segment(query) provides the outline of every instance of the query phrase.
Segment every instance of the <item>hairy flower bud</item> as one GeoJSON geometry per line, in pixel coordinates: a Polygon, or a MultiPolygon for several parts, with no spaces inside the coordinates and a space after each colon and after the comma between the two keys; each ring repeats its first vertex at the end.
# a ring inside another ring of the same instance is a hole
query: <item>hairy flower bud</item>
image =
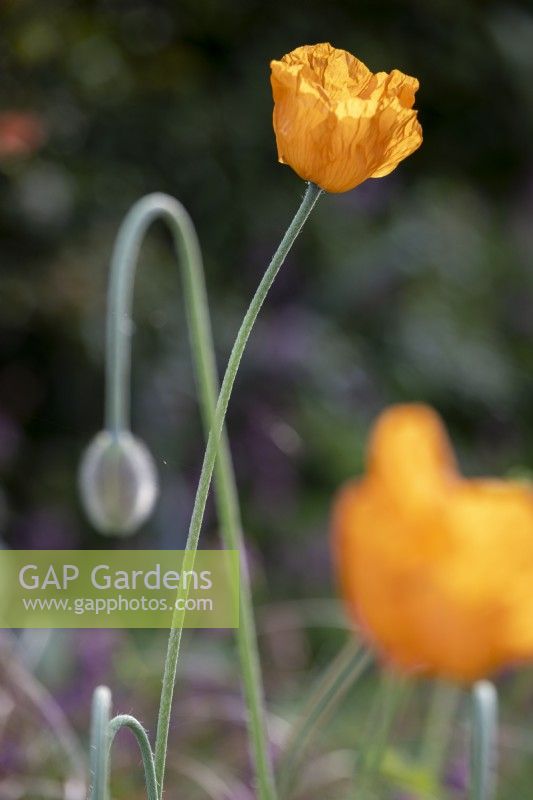
{"type": "Polygon", "coordinates": [[[145,445],[129,432],[111,433],[106,430],[97,434],[87,449],[80,464],[79,481],[82,503],[91,522],[101,533],[112,535],[126,535],[134,533],[146,520],[152,512],[158,493],[158,483],[155,465],[152,457],[145,445]]]}

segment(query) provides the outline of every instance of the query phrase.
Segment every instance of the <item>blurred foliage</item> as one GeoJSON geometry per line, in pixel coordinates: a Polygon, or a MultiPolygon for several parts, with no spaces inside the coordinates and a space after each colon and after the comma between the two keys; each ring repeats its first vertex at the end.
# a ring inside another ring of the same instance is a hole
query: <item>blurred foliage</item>
{"type": "MultiPolygon", "coordinates": [[[[325,40],[354,52],[375,70],[396,67],[421,79],[417,103],[425,136],[424,146],[387,179],[372,181],[345,195],[324,197],[280,276],[250,344],[230,409],[229,425],[258,596],[272,599],[331,595],[327,540],[329,500],[340,482],[361,470],[366,429],[380,408],[395,401],[422,400],[435,404],[449,425],[466,472],[503,474],[533,465],[533,225],[533,10],[530,3],[477,0],[341,0],[303,3],[205,0],[3,0],[0,4],[0,521],[4,539],[14,547],[99,547],[105,545],[81,517],[76,494],[76,468],[81,450],[102,420],[102,348],[107,268],[114,235],[125,211],[143,193],[157,189],[176,195],[190,209],[203,245],[215,333],[222,369],[245,306],[303,191],[301,180],[277,163],[272,129],[268,62],[300,44],[325,40]]],[[[165,231],[156,226],[146,245],[137,287],[133,409],[135,429],[157,455],[164,491],[156,517],[132,544],[172,547],[183,542],[203,452],[177,271],[165,231]]],[[[321,664],[333,651],[336,637],[321,631],[302,638],[297,666],[268,683],[292,709],[301,692],[300,679],[315,655],[321,664]]],[[[507,797],[526,796],[532,773],[526,758],[511,760],[507,797]]],[[[82,669],[66,658],[54,672],[86,711],[87,696],[80,690],[82,669]]],[[[533,692],[513,682],[509,709],[531,707],[533,692]]],[[[128,667],[128,658],[101,670],[97,679],[115,681],[128,667]]],[[[145,706],[154,708],[161,641],[155,637],[154,689],[145,706]]],[[[210,509],[205,541],[213,541],[217,525],[210,509]]],[[[336,724],[344,735],[350,724],[345,714],[336,724]]],[[[83,662],[83,645],[70,642],[83,662]]],[[[266,658],[275,675],[280,665],[266,658]]]]}

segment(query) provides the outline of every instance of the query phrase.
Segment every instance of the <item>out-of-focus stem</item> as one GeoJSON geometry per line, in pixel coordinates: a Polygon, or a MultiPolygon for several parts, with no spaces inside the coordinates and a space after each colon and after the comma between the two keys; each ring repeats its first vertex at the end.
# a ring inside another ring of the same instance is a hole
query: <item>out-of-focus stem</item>
{"type": "Polygon", "coordinates": [[[93,696],[91,722],[90,751],[90,787],[89,796],[90,800],[109,800],[109,748],[108,744],[109,738],[109,725],[111,710],[111,692],[106,686],[99,686],[95,691],[93,696]]]}
{"type": "Polygon", "coordinates": [[[471,760],[471,781],[470,796],[471,800],[492,800],[495,794],[495,772],[494,765],[496,750],[498,703],[497,693],[493,684],[487,681],[479,681],[474,686],[472,692],[472,737],[471,760]]]}
{"type": "Polygon", "coordinates": [[[379,690],[376,698],[376,702],[371,711],[371,724],[366,736],[365,744],[361,748],[357,773],[357,780],[354,795],[358,800],[373,796],[373,785],[379,773],[387,747],[391,729],[400,706],[405,698],[408,686],[402,677],[389,671],[382,671],[379,690]]]}
{"type": "Polygon", "coordinates": [[[460,688],[443,682],[435,682],[433,689],[426,721],[425,729],[420,757],[422,763],[434,776],[436,780],[440,779],[449,745],[453,721],[458,709],[462,693],[460,688]]]}
{"type": "Polygon", "coordinates": [[[12,686],[14,693],[23,697],[42,718],[53,734],[62,750],[63,759],[69,770],[69,778],[66,783],[65,800],[83,800],[86,796],[86,762],[84,753],[77,736],[64,713],[53,697],[16,656],[14,651],[15,643],[14,637],[6,631],[3,631],[0,643],[0,676],[12,686]]]}
{"type": "Polygon", "coordinates": [[[342,700],[347,692],[359,678],[371,661],[371,654],[351,637],[320,678],[301,714],[292,728],[288,741],[281,758],[279,769],[279,791],[281,799],[288,796],[292,787],[297,767],[305,751],[322,724],[342,700]]]}

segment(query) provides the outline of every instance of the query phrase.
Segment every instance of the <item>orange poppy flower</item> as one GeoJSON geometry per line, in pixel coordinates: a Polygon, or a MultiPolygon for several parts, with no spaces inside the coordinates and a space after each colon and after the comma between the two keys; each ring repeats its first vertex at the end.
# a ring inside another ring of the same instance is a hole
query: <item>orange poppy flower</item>
{"type": "Polygon", "coordinates": [[[404,670],[413,670],[461,681],[473,681],[511,663],[533,659],[533,490],[521,482],[490,479],[466,479],[459,474],[447,435],[437,414],[424,405],[406,405],[389,408],[378,420],[370,441],[367,474],[358,482],[349,483],[340,493],[334,507],[333,544],[341,591],[349,613],[388,660],[404,670]]]}
{"type": "Polygon", "coordinates": [[[273,121],[279,161],[291,166],[299,176],[331,192],[342,192],[352,189],[370,177],[376,178],[386,176],[405,158],[422,144],[422,130],[413,107],[418,80],[399,71],[373,73],[359,60],[346,51],[333,48],[328,42],[316,45],[299,47],[278,61],[271,61],[271,79],[274,101],[273,121]]]}

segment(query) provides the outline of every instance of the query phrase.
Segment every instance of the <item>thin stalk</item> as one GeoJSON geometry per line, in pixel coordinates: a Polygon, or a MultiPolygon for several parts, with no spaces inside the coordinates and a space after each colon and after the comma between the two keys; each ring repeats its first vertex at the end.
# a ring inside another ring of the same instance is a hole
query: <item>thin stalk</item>
{"type": "Polygon", "coordinates": [[[106,686],[98,686],[93,695],[91,721],[90,754],[90,790],[89,794],[90,800],[109,800],[108,782],[109,778],[109,749],[108,744],[110,715],[111,711],[111,692],[106,686]]]}
{"type": "Polygon", "coordinates": [[[62,750],[63,762],[70,767],[69,796],[71,800],[84,800],[86,796],[86,758],[81,745],[65,714],[49,692],[16,656],[14,649],[15,640],[12,634],[3,630],[0,645],[0,675],[3,683],[7,681],[11,684],[15,693],[20,693],[30,705],[43,719],[55,737],[62,750]]]}
{"type": "Polygon", "coordinates": [[[348,691],[359,678],[371,661],[371,653],[358,645],[351,637],[346,644],[320,677],[300,716],[294,724],[282,756],[279,768],[279,786],[280,798],[288,797],[292,788],[297,768],[304,754],[321,727],[342,700],[348,691]]]}
{"type": "Polygon", "coordinates": [[[372,790],[373,784],[380,770],[386,750],[391,729],[404,694],[406,684],[402,679],[390,672],[383,672],[376,701],[376,705],[372,710],[374,718],[366,735],[366,745],[362,749],[359,756],[359,767],[356,786],[355,797],[364,800],[372,790]]]}
{"type": "MultiPolygon", "coordinates": [[[[322,192],[315,184],[308,184],[303,200],[269,265],[249,306],[236,338],[228,363],[218,399],[205,453],[187,539],[186,549],[195,552],[197,548],[209,490],[227,410],[238,368],[254,324],[271,286],[288,253],[322,192]]],[[[251,637],[254,627],[249,591],[247,587],[240,606],[241,612],[239,649],[250,714],[249,725],[253,749],[256,756],[257,788],[260,800],[274,800],[276,793],[267,748],[266,734],[264,728],[264,713],[261,693],[257,689],[259,662],[255,637],[251,637]],[[249,639],[243,640],[242,630],[249,639]]],[[[182,634],[181,627],[173,627],[179,624],[179,616],[175,615],[168,643],[158,721],[155,755],[156,777],[162,793],[168,736],[175,680],[182,634]]]]}
{"type": "MultiPolygon", "coordinates": [[[[119,232],[112,261],[108,308],[107,346],[106,423],[108,429],[117,433],[129,427],[130,408],[129,391],[131,360],[131,313],[135,272],[139,252],[148,227],[159,216],[169,224],[183,275],[185,299],[193,357],[200,397],[202,416],[206,437],[215,424],[216,400],[219,388],[200,248],[193,224],[183,206],[173,198],[162,194],[152,194],[139,201],[128,214],[119,232]]],[[[237,638],[245,701],[248,711],[252,755],[258,775],[258,785],[273,786],[272,771],[268,757],[268,746],[265,722],[263,690],[248,572],[245,558],[241,520],[232,462],[226,433],[222,430],[215,467],[216,498],[225,548],[241,551],[241,561],[239,603],[240,621],[237,638]]]]}
{"type": "Polygon", "coordinates": [[[119,730],[125,727],[131,730],[134,735],[139,746],[143,763],[147,800],[158,800],[159,794],[155,774],[155,770],[152,749],[146,731],[139,721],[134,717],[130,715],[118,715],[111,720],[108,727],[108,746],[110,750],[114,739],[119,730]]]}
{"type": "Polygon", "coordinates": [[[493,684],[487,681],[479,681],[474,686],[472,692],[472,741],[471,764],[471,785],[470,794],[471,800],[491,800],[495,794],[495,776],[494,763],[496,748],[498,704],[497,692],[493,684]]]}
{"type": "Polygon", "coordinates": [[[420,757],[423,766],[428,769],[438,782],[441,778],[443,769],[449,745],[454,718],[458,709],[462,693],[460,688],[440,681],[436,681],[432,691],[429,708],[426,720],[420,757]]]}

